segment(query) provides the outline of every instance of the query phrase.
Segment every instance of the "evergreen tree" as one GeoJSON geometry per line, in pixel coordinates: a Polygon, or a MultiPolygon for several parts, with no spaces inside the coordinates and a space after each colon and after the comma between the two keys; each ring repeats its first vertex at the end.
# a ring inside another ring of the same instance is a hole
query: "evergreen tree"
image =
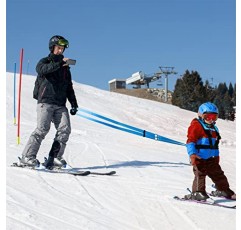
{"type": "MultiPolygon", "coordinates": [[[[233,120],[231,117],[234,112],[234,104],[230,95],[230,92],[227,87],[226,83],[220,83],[217,88],[215,93],[216,95],[214,99],[214,102],[217,106],[219,110],[219,118],[224,119],[233,120]]],[[[230,89],[232,88],[231,86],[230,89]]]]}
{"type": "Polygon", "coordinates": [[[205,97],[207,101],[213,101],[215,97],[215,90],[210,84],[208,80],[207,79],[204,86],[206,90],[205,95],[203,95],[204,99],[205,97]]]}
{"type": "Polygon", "coordinates": [[[172,99],[172,104],[175,105],[179,106],[181,108],[186,109],[192,111],[197,111],[200,104],[204,103],[206,101],[205,98],[207,94],[206,89],[198,72],[194,71],[190,73],[187,69],[182,78],[177,80],[173,94],[172,99]]]}
{"type": "Polygon", "coordinates": [[[232,100],[234,104],[235,107],[236,105],[236,84],[235,82],[234,89],[232,97],[232,100]]]}
{"type": "Polygon", "coordinates": [[[230,82],[228,89],[228,92],[230,97],[233,98],[234,90],[233,86],[230,82]]]}
{"type": "Polygon", "coordinates": [[[217,93],[222,97],[225,95],[228,90],[226,83],[219,83],[217,90],[217,93]]]}
{"type": "Polygon", "coordinates": [[[176,83],[172,97],[172,104],[184,109],[196,112],[201,104],[208,101],[212,102],[218,106],[219,112],[219,118],[224,119],[233,120],[235,119],[236,93],[236,83],[234,86],[230,83],[228,88],[226,83],[219,83],[219,85],[214,88],[210,85],[209,81],[205,81],[204,86],[200,75],[195,71],[189,72],[187,69],[182,78],[178,79],[176,83]]]}
{"type": "Polygon", "coordinates": [[[228,92],[224,95],[222,103],[223,108],[225,112],[225,116],[224,119],[228,119],[228,121],[233,110],[233,104],[231,100],[231,98],[228,91],[226,91],[228,92]]]}

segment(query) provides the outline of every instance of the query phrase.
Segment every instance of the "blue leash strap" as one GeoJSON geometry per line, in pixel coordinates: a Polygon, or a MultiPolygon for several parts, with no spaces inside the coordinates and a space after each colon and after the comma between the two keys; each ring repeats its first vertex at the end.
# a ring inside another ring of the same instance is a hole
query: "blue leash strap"
{"type": "Polygon", "coordinates": [[[90,111],[85,109],[79,108],[77,114],[77,115],[81,117],[100,124],[116,129],[126,132],[134,134],[140,136],[148,138],[155,140],[169,143],[178,145],[185,146],[185,144],[171,139],[165,137],[148,131],[138,128],[135,127],[109,118],[96,113],[90,111]],[[92,117],[90,117],[86,115],[81,114],[80,112],[82,112],[95,117],[100,118],[98,119],[96,119],[92,117]],[[103,120],[99,120],[99,119],[101,119],[103,120]]]}
{"type": "Polygon", "coordinates": [[[145,137],[159,141],[165,142],[178,145],[185,146],[186,146],[186,144],[173,140],[169,138],[167,138],[163,136],[156,134],[153,133],[148,131],[145,131],[146,135],[145,133],[145,137]]]}
{"type": "Polygon", "coordinates": [[[89,117],[78,113],[76,114],[81,117],[95,122],[109,127],[123,131],[131,133],[136,135],[143,136],[143,133],[135,131],[136,130],[127,129],[120,126],[117,126],[109,123],[103,122],[105,121],[98,120],[94,118],[89,117]]]}
{"type": "Polygon", "coordinates": [[[84,109],[80,108],[82,109],[79,109],[77,110],[88,114],[99,118],[115,124],[121,126],[126,127],[124,128],[135,130],[135,131],[143,133],[143,130],[135,127],[133,126],[128,125],[124,123],[119,122],[115,120],[109,118],[96,113],[92,112],[88,110],[84,109]]]}

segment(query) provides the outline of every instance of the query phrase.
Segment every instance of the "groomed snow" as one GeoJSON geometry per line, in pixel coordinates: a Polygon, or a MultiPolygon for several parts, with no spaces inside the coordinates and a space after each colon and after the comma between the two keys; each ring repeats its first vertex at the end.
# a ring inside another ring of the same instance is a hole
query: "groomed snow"
{"type": "MultiPolygon", "coordinates": [[[[191,187],[193,178],[192,169],[189,162],[185,147],[152,140],[110,128],[93,122],[77,116],[71,116],[72,132],[65,153],[65,158],[71,166],[89,170],[103,171],[116,170],[117,174],[111,177],[90,175],[86,177],[79,177],[63,174],[53,174],[17,168],[9,167],[13,162],[17,161],[31,133],[36,127],[36,101],[31,97],[36,76],[23,75],[22,82],[20,144],[17,146],[17,126],[13,124],[13,73],[7,73],[6,107],[7,115],[6,171],[7,175],[6,191],[7,205],[7,230],[93,230],[188,230],[192,229],[215,230],[236,229],[236,210],[226,209],[198,204],[178,202],[173,199],[174,195],[183,195],[187,193],[186,188],[191,187]]],[[[181,142],[185,143],[187,129],[192,120],[197,114],[174,106],[101,90],[93,87],[73,82],[79,106],[127,124],[147,130],[181,142]]],[[[227,121],[219,119],[217,122],[222,138],[220,146],[221,156],[221,165],[228,179],[232,189],[236,191],[236,122],[227,121]]],[[[37,158],[41,161],[47,156],[55,134],[54,125],[42,144],[37,158]]],[[[211,190],[212,181],[207,178],[207,191],[211,190]]]]}

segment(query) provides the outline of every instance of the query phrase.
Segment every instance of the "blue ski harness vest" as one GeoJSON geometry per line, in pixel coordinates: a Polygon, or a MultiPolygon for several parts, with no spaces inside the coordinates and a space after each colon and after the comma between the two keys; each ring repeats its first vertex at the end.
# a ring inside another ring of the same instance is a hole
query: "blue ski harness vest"
{"type": "Polygon", "coordinates": [[[219,149],[219,142],[221,138],[221,137],[216,126],[213,123],[212,128],[207,127],[205,123],[200,119],[195,118],[197,119],[202,126],[204,131],[208,137],[209,141],[209,145],[197,144],[195,145],[196,149],[219,149]],[[212,138],[212,134],[211,131],[215,131],[216,133],[217,138],[216,139],[215,143],[213,144],[212,138]]]}
{"type": "Polygon", "coordinates": [[[195,142],[190,142],[187,144],[186,144],[188,155],[190,156],[193,154],[195,154],[199,156],[200,158],[205,159],[210,159],[208,158],[219,156],[219,142],[221,138],[218,129],[215,125],[216,124],[209,125],[205,123],[202,119],[195,119],[200,125],[206,135],[202,137],[201,137],[195,142]],[[214,131],[216,135],[212,135],[213,133],[214,131]]]}

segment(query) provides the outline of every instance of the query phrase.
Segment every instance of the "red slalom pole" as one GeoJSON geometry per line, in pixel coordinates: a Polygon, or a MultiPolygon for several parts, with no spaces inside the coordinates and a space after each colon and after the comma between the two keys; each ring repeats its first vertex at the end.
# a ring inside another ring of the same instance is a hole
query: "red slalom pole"
{"type": "Polygon", "coordinates": [[[18,124],[17,135],[17,144],[20,144],[20,115],[21,99],[21,92],[22,76],[22,72],[23,56],[23,51],[24,51],[22,47],[20,54],[20,70],[19,85],[18,103],[18,122],[17,126],[18,124]]]}

